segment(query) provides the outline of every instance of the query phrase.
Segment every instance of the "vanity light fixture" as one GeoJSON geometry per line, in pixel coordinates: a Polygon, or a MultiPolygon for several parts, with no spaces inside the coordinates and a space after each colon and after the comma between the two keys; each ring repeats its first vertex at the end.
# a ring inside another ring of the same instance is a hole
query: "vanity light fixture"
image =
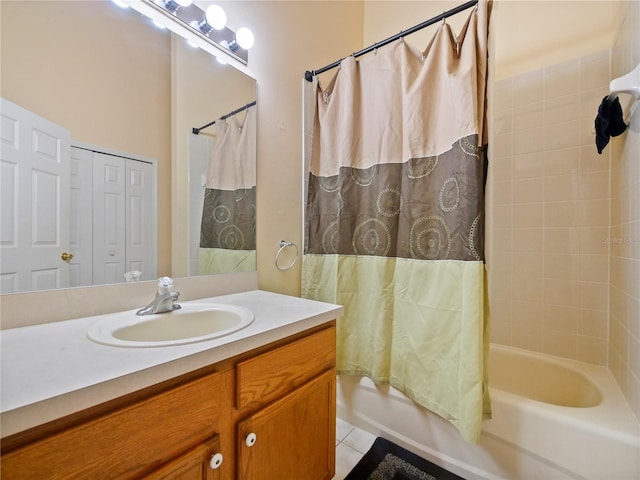
{"type": "Polygon", "coordinates": [[[219,6],[214,4],[206,8],[205,14],[205,18],[198,24],[198,28],[205,34],[207,34],[213,29],[218,30],[222,30],[226,25],[227,18],[225,11],[219,6]]]}
{"type": "Polygon", "coordinates": [[[167,10],[168,11],[175,14],[180,7],[187,7],[192,4],[192,0],[164,0],[164,6],[167,10]]]}
{"type": "Polygon", "coordinates": [[[236,33],[235,42],[239,48],[242,48],[248,50],[253,46],[255,41],[254,36],[251,30],[245,27],[240,27],[236,33]]]}
{"type": "Polygon", "coordinates": [[[152,20],[153,25],[157,28],[161,30],[166,30],[166,26],[160,22],[156,20],[152,20]]]}
{"type": "Polygon", "coordinates": [[[204,10],[190,0],[112,0],[125,3],[140,13],[157,23],[161,24],[173,32],[194,43],[217,57],[227,57],[230,63],[235,59],[243,65],[247,65],[248,51],[254,44],[254,37],[252,32],[246,27],[239,28],[237,33],[225,26],[227,18],[223,9],[218,5],[210,5],[204,10]]]}
{"type": "Polygon", "coordinates": [[[125,9],[129,8],[129,5],[122,0],[112,0],[113,3],[119,7],[125,9]]]}
{"type": "Polygon", "coordinates": [[[223,46],[234,52],[241,48],[247,50],[251,48],[254,44],[254,38],[253,34],[250,29],[245,27],[241,27],[236,34],[236,35],[230,42],[224,41],[222,43],[223,46]]]}

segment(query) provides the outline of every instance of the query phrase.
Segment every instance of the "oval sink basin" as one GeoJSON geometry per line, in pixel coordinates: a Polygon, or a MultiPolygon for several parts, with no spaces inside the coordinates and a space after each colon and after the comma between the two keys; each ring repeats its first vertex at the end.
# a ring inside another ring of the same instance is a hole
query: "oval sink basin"
{"type": "Polygon", "coordinates": [[[125,347],[146,347],[180,345],[213,339],[241,330],[252,323],[254,316],[252,312],[246,308],[230,305],[196,304],[183,304],[182,309],[167,313],[139,316],[132,312],[127,312],[120,314],[115,314],[91,326],[87,332],[87,336],[93,341],[107,345],[125,347]]]}

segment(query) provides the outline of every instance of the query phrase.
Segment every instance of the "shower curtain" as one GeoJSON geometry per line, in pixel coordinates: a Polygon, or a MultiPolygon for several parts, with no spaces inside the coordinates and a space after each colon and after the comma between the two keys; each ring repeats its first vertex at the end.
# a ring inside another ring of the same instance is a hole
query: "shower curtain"
{"type": "Polygon", "coordinates": [[[485,124],[489,1],[480,0],[457,37],[447,23],[443,23],[423,53],[416,51],[401,39],[357,60],[347,57],[325,90],[317,85],[305,224],[305,254],[303,258],[303,297],[343,304],[346,313],[338,322],[338,373],[369,376],[376,384],[391,384],[420,404],[453,423],[467,441],[478,442],[483,416],[491,415],[485,374],[488,343],[488,309],[483,247],[484,194],[486,137],[485,124]]]}
{"type": "Polygon", "coordinates": [[[255,143],[256,107],[249,107],[246,112],[215,122],[215,142],[210,159],[205,190],[201,229],[199,259],[199,274],[210,274],[256,270],[256,147],[255,143]]]}

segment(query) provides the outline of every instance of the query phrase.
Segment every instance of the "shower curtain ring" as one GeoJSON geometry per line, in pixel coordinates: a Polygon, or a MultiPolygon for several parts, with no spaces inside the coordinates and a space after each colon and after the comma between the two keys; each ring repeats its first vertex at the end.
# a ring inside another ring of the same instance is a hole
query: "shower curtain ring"
{"type": "Polygon", "coordinates": [[[276,254],[275,259],[275,265],[278,270],[282,271],[286,271],[292,268],[295,264],[299,255],[299,251],[297,245],[292,242],[286,242],[285,240],[281,240],[279,244],[280,247],[276,254]],[[287,247],[295,247],[295,256],[288,266],[284,266],[286,267],[281,267],[278,262],[281,254],[287,247]]]}

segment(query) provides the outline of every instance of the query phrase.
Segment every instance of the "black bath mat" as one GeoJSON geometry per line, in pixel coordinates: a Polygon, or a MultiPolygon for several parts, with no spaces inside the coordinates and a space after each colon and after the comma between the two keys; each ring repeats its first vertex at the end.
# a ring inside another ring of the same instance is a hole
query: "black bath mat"
{"type": "Polygon", "coordinates": [[[370,449],[344,480],[464,480],[464,479],[426,460],[383,438],[377,437],[370,449]]]}

